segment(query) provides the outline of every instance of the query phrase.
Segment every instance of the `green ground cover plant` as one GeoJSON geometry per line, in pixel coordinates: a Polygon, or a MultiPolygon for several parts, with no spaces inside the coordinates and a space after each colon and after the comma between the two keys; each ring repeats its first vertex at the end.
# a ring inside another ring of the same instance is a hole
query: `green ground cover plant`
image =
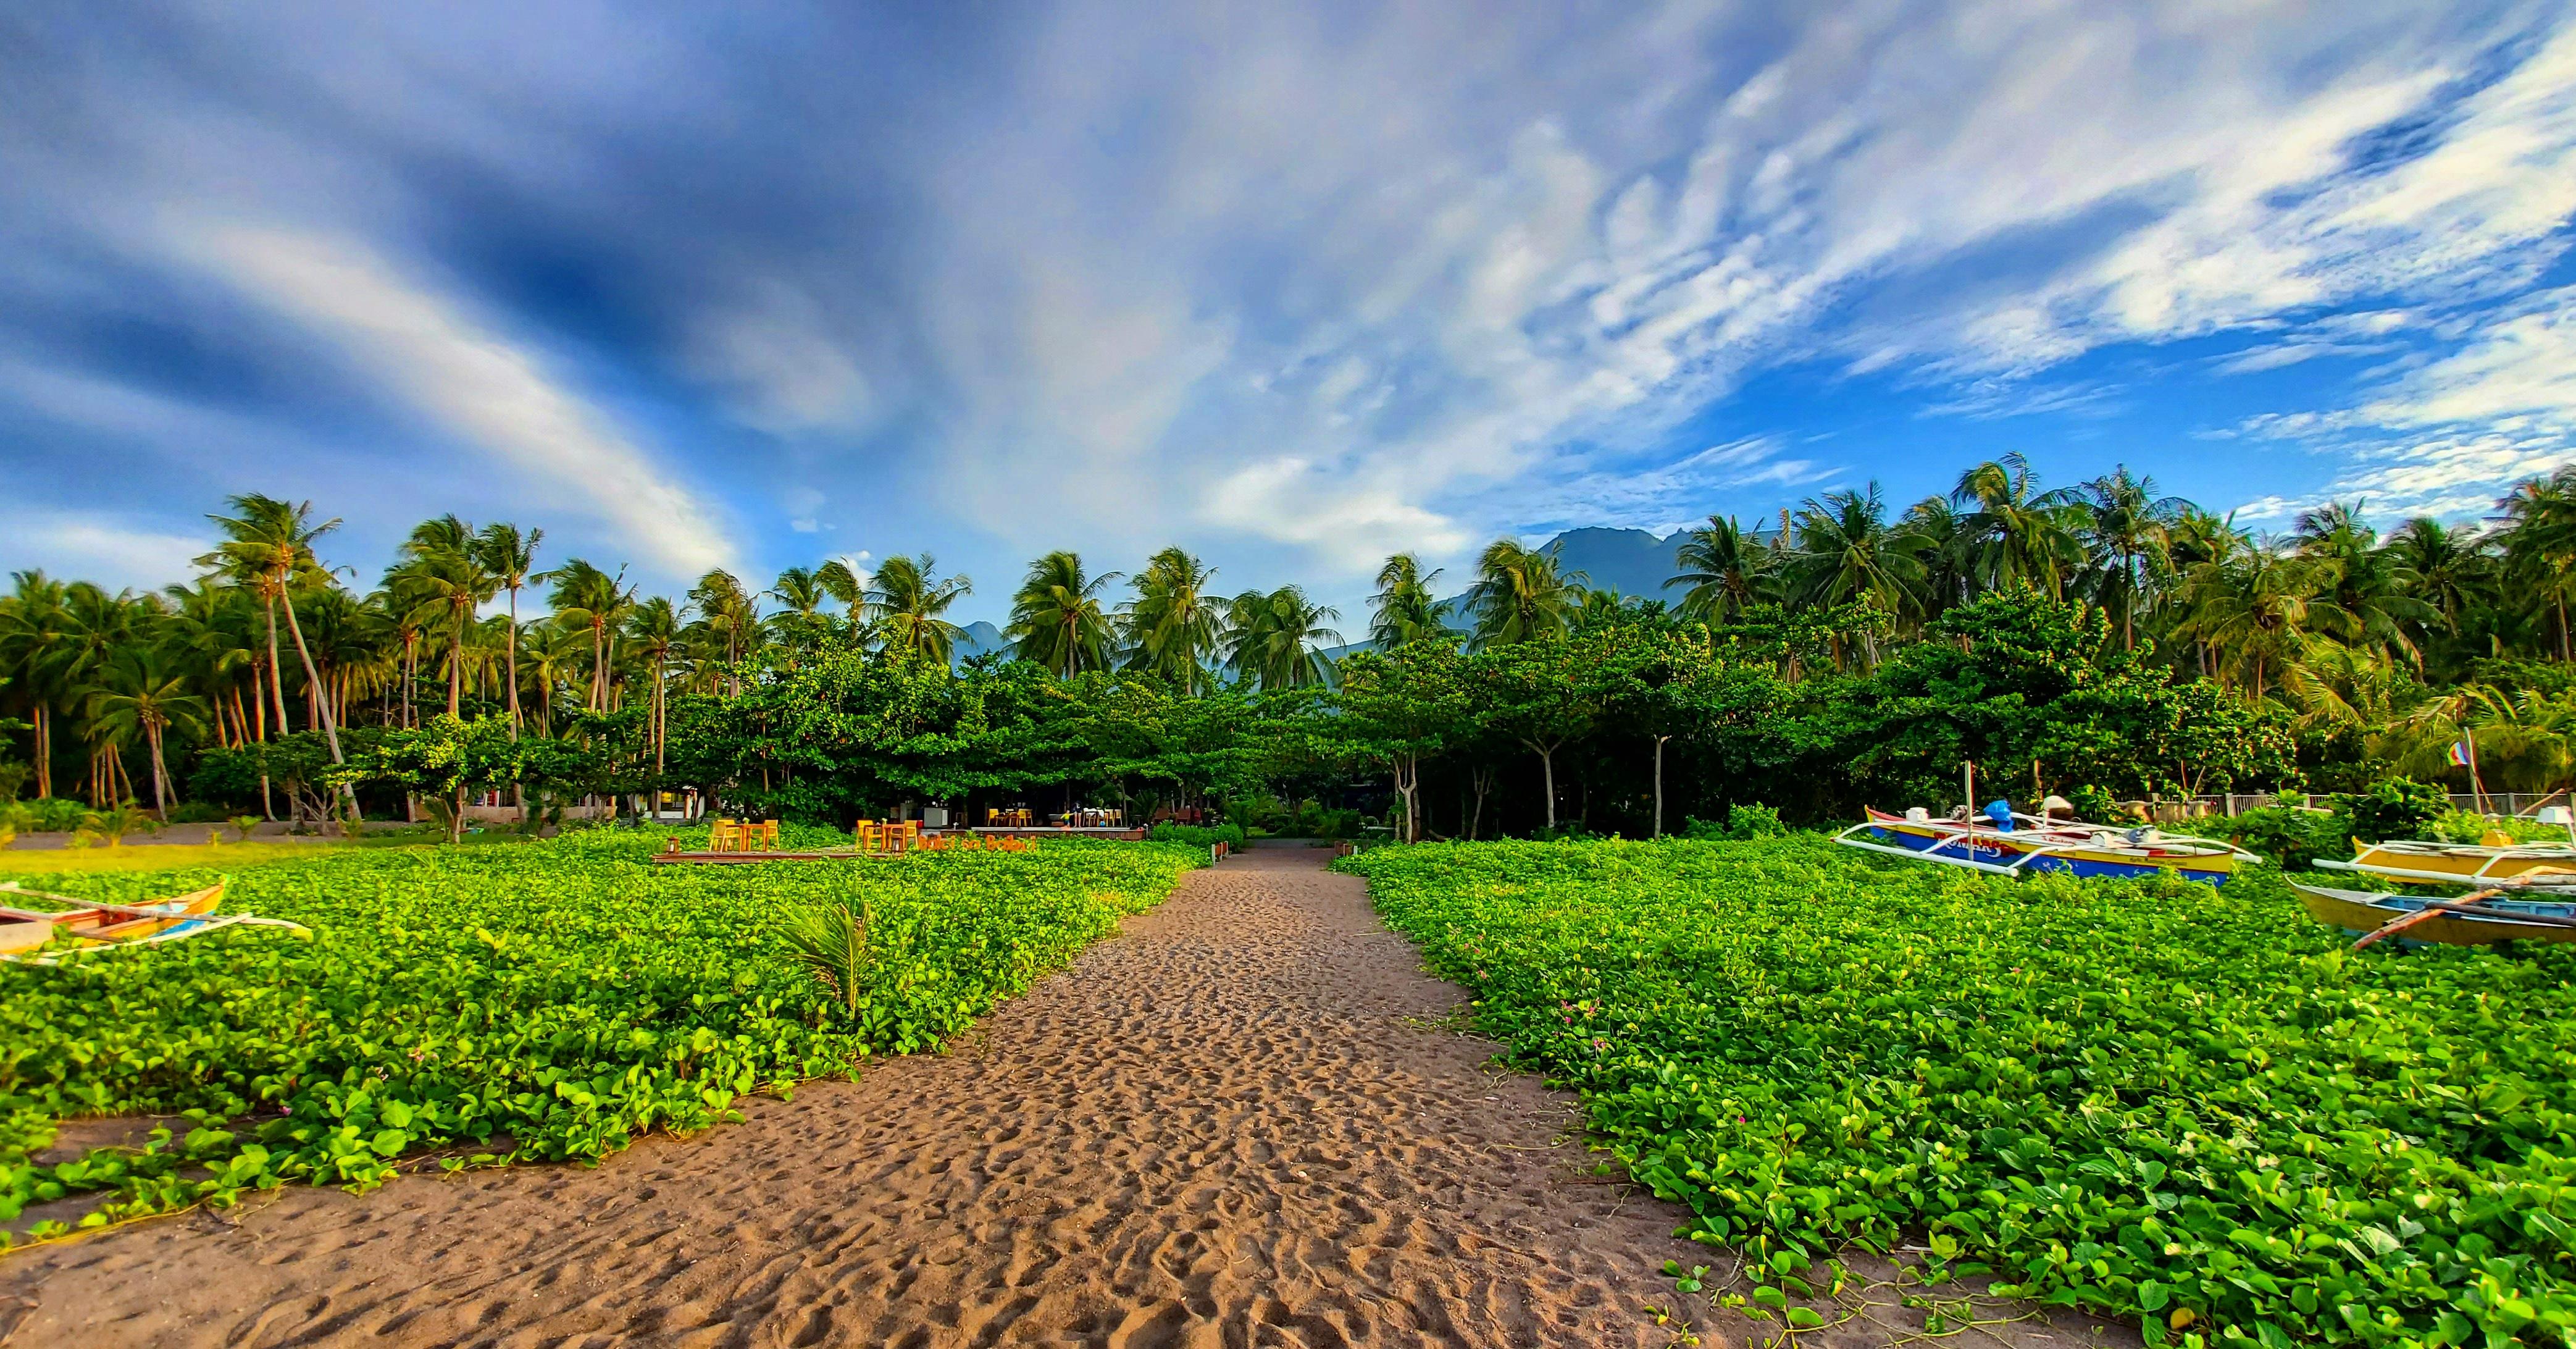
{"type": "MultiPolygon", "coordinates": [[[[90,955],[52,968],[0,963],[0,1226],[45,1202],[103,1190],[109,1201],[81,1221],[93,1225],[297,1182],[371,1188],[408,1166],[600,1158],[655,1128],[687,1133],[733,1118],[738,1098],[856,1069],[867,1057],[930,1049],[1162,896],[1206,855],[1194,847],[1049,841],[1026,853],[921,854],[861,862],[656,867],[645,860],[669,832],[702,843],[703,831],[586,832],[509,849],[339,850],[233,872],[225,908],[293,920],[312,934],[236,928],[161,947],[90,955]],[[67,1117],[185,1116],[145,1149],[101,1150],[54,1166],[33,1163],[67,1117]],[[849,914],[865,924],[862,987],[819,976],[796,942],[817,915],[849,914]]],[[[29,876],[29,885],[112,902],[166,895],[213,879],[210,870],[29,876]]]]}
{"type": "Polygon", "coordinates": [[[1810,834],[1745,842],[1430,845],[1373,850],[1337,864],[1368,878],[1380,912],[1477,998],[1477,1021],[1521,1063],[1583,1093],[1592,1124],[1637,1180],[1694,1211],[1693,1237],[1738,1248],[1766,1284],[1748,1310],[1794,1312],[1780,1290],[1807,1293],[1811,1267],[1853,1243],[1884,1252],[1925,1245],[1928,1276],[1992,1280],[2001,1292],[2136,1318],[2150,1342],[2195,1345],[2568,1343],[2576,1304],[2576,951],[2346,950],[2344,938],[2309,921],[2269,868],[2216,891],[2183,882],[1997,878],[1855,857],[1810,834]]]}

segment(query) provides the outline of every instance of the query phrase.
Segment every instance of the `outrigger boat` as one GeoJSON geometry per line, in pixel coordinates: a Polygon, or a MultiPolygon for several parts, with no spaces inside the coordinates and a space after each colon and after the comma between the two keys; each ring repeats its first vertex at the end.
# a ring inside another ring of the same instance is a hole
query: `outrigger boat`
{"type": "Polygon", "coordinates": [[[2352,948],[2358,950],[2385,939],[2448,945],[2485,945],[2506,940],[2558,943],[2576,942],[2576,887],[2521,884],[2492,887],[2456,900],[2410,894],[2351,891],[2293,882],[2307,911],[2319,921],[2361,935],[2352,948]]]}
{"type": "Polygon", "coordinates": [[[2220,840],[2168,835],[2151,828],[2125,829],[2013,812],[2000,801],[1981,816],[1961,810],[1939,820],[1917,807],[1900,816],[1866,808],[1863,821],[1838,834],[1834,841],[1850,847],[1999,874],[2017,875],[2032,871],[2058,871],[2084,877],[2145,878],[2170,870],[2187,879],[2221,886],[2240,865],[2259,863],[2260,857],[2220,840]]]}
{"type": "Polygon", "coordinates": [[[0,898],[27,897],[76,906],[66,910],[42,910],[0,906],[0,960],[51,965],[63,958],[97,950],[161,944],[240,924],[307,930],[295,923],[243,914],[216,915],[226,884],[220,879],[213,886],[146,905],[121,905],[26,889],[13,882],[0,883],[0,898]],[[56,950],[44,950],[65,938],[76,944],[56,950]]]}
{"type": "Polygon", "coordinates": [[[2399,880],[2476,886],[2542,875],[2561,874],[2576,878],[2576,842],[2507,842],[2500,833],[2479,845],[2407,840],[2357,844],[2357,854],[2351,861],[2321,860],[2315,864],[2324,869],[2360,872],[2399,880]]]}

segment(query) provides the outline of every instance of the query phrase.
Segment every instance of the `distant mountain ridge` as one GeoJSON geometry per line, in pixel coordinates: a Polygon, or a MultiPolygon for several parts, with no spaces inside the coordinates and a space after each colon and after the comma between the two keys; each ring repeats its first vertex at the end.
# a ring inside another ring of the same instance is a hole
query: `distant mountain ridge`
{"type": "Polygon", "coordinates": [[[963,632],[952,644],[952,663],[961,664],[966,660],[975,656],[998,652],[1007,654],[1011,644],[995,624],[983,619],[963,625],[963,632]]]}
{"type": "Polygon", "coordinates": [[[1587,590],[1615,590],[1630,598],[1672,600],[1678,597],[1663,586],[1679,569],[1677,553],[1685,538],[1685,530],[1661,538],[1646,530],[1590,527],[1563,532],[1541,550],[1555,554],[1565,575],[1580,573],[1587,590]]]}

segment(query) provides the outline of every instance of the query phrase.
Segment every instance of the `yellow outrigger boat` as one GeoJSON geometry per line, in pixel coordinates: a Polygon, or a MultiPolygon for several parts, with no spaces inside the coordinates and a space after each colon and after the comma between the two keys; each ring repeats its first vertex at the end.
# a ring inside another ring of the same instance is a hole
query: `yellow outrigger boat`
{"type": "Polygon", "coordinates": [[[2355,950],[2395,936],[2403,943],[2479,946],[2509,940],[2557,944],[2576,943],[2576,894],[2560,886],[2497,885],[2455,900],[2400,893],[2358,892],[2292,882],[2311,917],[2359,936],[2355,950]]]}
{"type": "Polygon", "coordinates": [[[0,898],[26,897],[70,905],[69,909],[45,910],[0,906],[0,960],[51,965],[63,958],[98,950],[155,945],[237,925],[281,927],[300,932],[308,930],[295,923],[243,914],[216,915],[227,882],[220,880],[202,889],[145,905],[121,905],[26,889],[13,882],[0,883],[0,898]]]}
{"type": "Polygon", "coordinates": [[[2321,860],[2316,865],[2325,869],[2361,872],[2398,880],[2476,886],[2557,874],[2576,876],[2576,843],[2511,842],[2500,834],[2490,834],[2487,841],[2475,845],[2408,840],[2358,844],[2356,856],[2351,861],[2321,860]]]}

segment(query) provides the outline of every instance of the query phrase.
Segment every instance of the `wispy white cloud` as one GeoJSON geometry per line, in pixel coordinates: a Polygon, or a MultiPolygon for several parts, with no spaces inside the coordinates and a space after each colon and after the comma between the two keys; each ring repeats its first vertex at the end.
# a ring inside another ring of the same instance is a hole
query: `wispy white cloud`
{"type": "Polygon", "coordinates": [[[60,578],[90,580],[110,588],[154,590],[194,574],[194,559],[214,549],[212,537],[180,534],[113,514],[56,510],[37,511],[0,507],[0,570],[47,569],[60,578]]]}
{"type": "Polygon", "coordinates": [[[2263,440],[2300,443],[2337,454],[2345,465],[2332,481],[2309,497],[2270,499],[2267,510],[2289,514],[2329,499],[2367,499],[2376,513],[2457,516],[2482,513],[2513,483],[2576,460],[2576,286],[2543,291],[2495,314],[2454,352],[2396,376],[2355,407],[2258,414],[2232,429],[2232,434],[2263,440]]]}
{"type": "MultiPolygon", "coordinates": [[[[2373,374],[2391,389],[2242,430],[2248,439],[2315,450],[2324,477],[2366,421],[2426,445],[2494,431],[2398,410],[2499,405],[2548,393],[2519,361],[2410,383],[2487,340],[2458,319],[2532,285],[2565,250],[2576,197],[2576,26],[2549,0],[2153,5],[1856,0],[1789,10],[1737,0],[1523,11],[1504,24],[1480,7],[1070,3],[998,24],[963,18],[936,55],[858,45],[797,7],[668,20],[556,10],[173,12],[109,61],[0,57],[55,133],[0,137],[0,174],[28,184],[5,237],[48,246],[0,265],[0,294],[98,308],[97,252],[154,275],[177,250],[333,343],[405,410],[550,499],[578,503],[669,570],[729,553],[718,514],[583,389],[615,386],[750,446],[719,492],[771,508],[767,481],[816,481],[836,508],[788,505],[777,521],[999,550],[1187,544],[1356,575],[1392,546],[1440,552],[1579,508],[1665,523],[1735,486],[1796,487],[1851,461],[1830,444],[1725,464],[1693,429],[1755,373],[1787,367],[1866,374],[1949,416],[2120,414],[2125,391],[2060,369],[2102,346],[2244,332],[2250,345],[2187,372],[2282,370],[2398,344],[2424,368],[2373,374]],[[186,238],[146,223],[162,213],[295,223],[186,238]],[[596,383],[544,359],[570,333],[607,369],[596,383]]],[[[169,298],[194,340],[274,375],[287,362],[183,285],[169,298]]]]}
{"type": "Polygon", "coordinates": [[[852,430],[864,425],[873,410],[872,389],[848,338],[837,331],[825,304],[810,292],[772,277],[746,283],[727,295],[727,306],[697,320],[689,355],[695,368],[729,389],[745,421],[778,434],[852,430]]]}
{"type": "Polygon", "coordinates": [[[399,275],[385,261],[355,241],[271,227],[195,223],[189,246],[253,297],[340,343],[352,361],[418,412],[483,453],[486,464],[518,475],[563,502],[585,506],[641,556],[677,575],[728,563],[735,553],[694,492],[666,475],[647,454],[615,430],[607,417],[551,377],[535,354],[467,318],[453,303],[399,275]]]}

